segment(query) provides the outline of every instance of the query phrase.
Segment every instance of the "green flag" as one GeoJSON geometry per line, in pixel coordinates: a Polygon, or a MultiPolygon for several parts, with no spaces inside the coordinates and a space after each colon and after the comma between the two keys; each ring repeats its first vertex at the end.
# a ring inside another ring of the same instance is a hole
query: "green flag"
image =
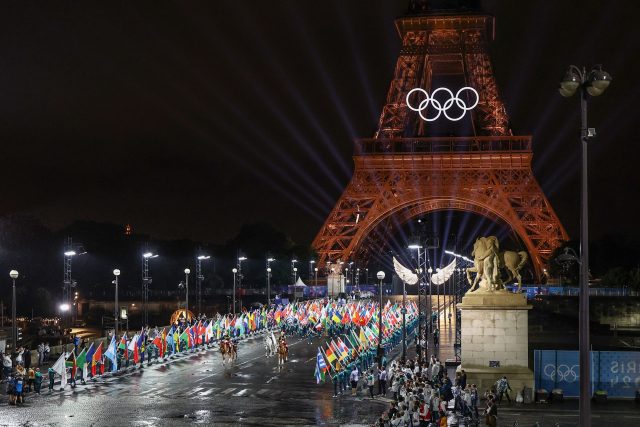
{"type": "Polygon", "coordinates": [[[81,351],[81,353],[77,356],[76,360],[76,364],[81,368],[83,367],[86,362],[87,364],[86,359],[87,350],[86,348],[81,351]]]}

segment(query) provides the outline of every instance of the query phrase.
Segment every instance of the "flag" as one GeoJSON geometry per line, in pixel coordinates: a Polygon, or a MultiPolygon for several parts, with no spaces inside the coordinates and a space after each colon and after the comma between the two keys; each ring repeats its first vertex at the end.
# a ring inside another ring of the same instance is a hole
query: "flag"
{"type": "Polygon", "coordinates": [[[82,366],[83,372],[83,378],[88,378],[88,369],[89,363],[91,363],[93,359],[93,355],[95,352],[95,348],[93,343],[91,343],[91,344],[85,355],[85,363],[83,367],[82,366]]]}
{"type": "Polygon", "coordinates": [[[86,374],[87,372],[85,368],[86,366],[86,360],[87,350],[85,347],[76,358],[76,364],[78,368],[82,370],[83,374],[83,378],[86,378],[86,374]]]}
{"type": "Polygon", "coordinates": [[[71,379],[75,380],[76,373],[77,369],[76,356],[74,351],[72,351],[67,358],[66,363],[65,362],[66,366],[67,367],[71,368],[70,377],[71,379]]]}
{"type": "Polygon", "coordinates": [[[138,335],[136,334],[135,334],[130,341],[127,350],[133,352],[134,364],[138,364],[138,358],[139,356],[137,348],[138,335]]]}
{"type": "Polygon", "coordinates": [[[347,347],[341,339],[339,336],[338,339],[337,337],[339,347],[341,351],[344,354],[350,355],[351,353],[350,349],[347,347]]]}
{"type": "Polygon", "coordinates": [[[325,363],[323,356],[320,349],[318,347],[317,360],[317,361],[315,369],[315,375],[317,383],[318,384],[325,379],[325,372],[328,368],[326,364],[325,363]]]}
{"type": "Polygon", "coordinates": [[[345,310],[345,312],[341,320],[341,321],[342,324],[346,324],[350,322],[351,320],[350,315],[348,310],[345,310]]]}
{"type": "Polygon", "coordinates": [[[68,357],[68,353],[63,353],[56,362],[53,366],[52,369],[61,376],[61,386],[62,390],[66,385],[67,383],[66,366],[66,358],[68,357]]]}
{"type": "Polygon", "coordinates": [[[186,345],[185,344],[185,348],[189,348],[190,346],[190,335],[188,332],[188,328],[179,336],[180,341],[184,341],[186,345]]]}
{"type": "Polygon", "coordinates": [[[329,363],[330,364],[337,360],[337,358],[335,355],[333,350],[329,344],[328,347],[326,351],[325,352],[327,359],[327,360],[329,363]]]}
{"type": "Polygon", "coordinates": [[[317,366],[320,372],[323,373],[327,371],[328,367],[325,362],[324,358],[320,349],[318,347],[317,358],[317,366]]]}
{"type": "Polygon", "coordinates": [[[102,342],[100,342],[92,357],[92,375],[95,376],[96,374],[96,364],[102,360],[102,342]]]}
{"type": "Polygon", "coordinates": [[[85,368],[86,364],[86,358],[87,350],[85,347],[76,358],[76,362],[77,368],[81,369],[83,373],[82,379],[86,379],[86,373],[87,373],[85,368]]]}
{"type": "Polygon", "coordinates": [[[112,365],[112,372],[118,371],[117,370],[117,364],[116,351],[117,353],[116,344],[116,339],[114,335],[105,353],[105,357],[109,359],[111,361],[112,365]]]}
{"type": "MultiPolygon", "coordinates": [[[[122,350],[126,350],[127,346],[126,339],[126,333],[123,333],[123,335],[120,340],[118,345],[118,349],[122,350]]],[[[125,353],[126,355],[126,352],[125,353]]]]}
{"type": "Polygon", "coordinates": [[[341,318],[337,316],[338,315],[334,312],[331,318],[332,321],[337,324],[341,323],[341,318]]]}
{"type": "Polygon", "coordinates": [[[338,357],[339,362],[340,361],[344,360],[347,356],[348,354],[343,352],[341,348],[332,340],[330,344],[330,345],[334,351],[335,355],[336,353],[338,357]]]}

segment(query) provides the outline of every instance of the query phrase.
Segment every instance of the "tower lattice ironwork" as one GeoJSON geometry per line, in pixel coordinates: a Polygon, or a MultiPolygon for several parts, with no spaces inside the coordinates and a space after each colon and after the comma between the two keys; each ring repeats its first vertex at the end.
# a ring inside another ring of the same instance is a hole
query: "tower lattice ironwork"
{"type": "Polygon", "coordinates": [[[531,136],[514,136],[509,125],[509,118],[495,81],[487,45],[494,36],[494,18],[478,12],[425,11],[420,9],[420,15],[410,14],[395,20],[402,45],[374,138],[355,140],[353,177],[314,240],[313,245],[318,252],[320,265],[341,260],[365,261],[384,248],[389,234],[411,218],[440,210],[451,210],[471,212],[511,226],[527,248],[537,278],[541,277],[552,253],[568,236],[535,178],[531,166],[532,159],[531,136]],[[407,107],[406,98],[409,91],[419,87],[430,93],[439,85],[453,81],[474,88],[479,94],[479,104],[459,122],[448,122],[444,119],[426,123],[418,114],[407,107]]]}

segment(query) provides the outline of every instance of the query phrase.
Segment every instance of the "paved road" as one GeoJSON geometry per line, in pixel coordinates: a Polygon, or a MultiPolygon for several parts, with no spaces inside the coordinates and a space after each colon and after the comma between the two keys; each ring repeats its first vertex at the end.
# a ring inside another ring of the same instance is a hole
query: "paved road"
{"type": "Polygon", "coordinates": [[[262,337],[240,342],[238,360],[234,366],[223,367],[218,350],[200,351],[165,363],[153,365],[111,378],[90,382],[85,386],[80,385],[74,390],[57,391],[30,398],[24,407],[0,406],[0,426],[24,425],[29,426],[176,426],[197,424],[210,425],[258,425],[262,426],[293,425],[329,425],[370,424],[380,416],[387,403],[352,397],[332,398],[331,384],[316,385],[313,375],[317,347],[296,339],[290,340],[290,360],[282,369],[278,368],[276,358],[265,358],[262,337]]]}

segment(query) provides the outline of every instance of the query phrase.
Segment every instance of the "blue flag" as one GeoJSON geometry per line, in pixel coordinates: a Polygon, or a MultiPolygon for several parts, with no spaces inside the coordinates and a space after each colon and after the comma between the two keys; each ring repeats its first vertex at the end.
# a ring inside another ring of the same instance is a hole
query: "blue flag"
{"type": "Polygon", "coordinates": [[[117,367],[116,348],[116,339],[114,335],[105,353],[105,357],[107,358],[111,361],[112,365],[112,372],[113,372],[117,371],[117,367]]]}

